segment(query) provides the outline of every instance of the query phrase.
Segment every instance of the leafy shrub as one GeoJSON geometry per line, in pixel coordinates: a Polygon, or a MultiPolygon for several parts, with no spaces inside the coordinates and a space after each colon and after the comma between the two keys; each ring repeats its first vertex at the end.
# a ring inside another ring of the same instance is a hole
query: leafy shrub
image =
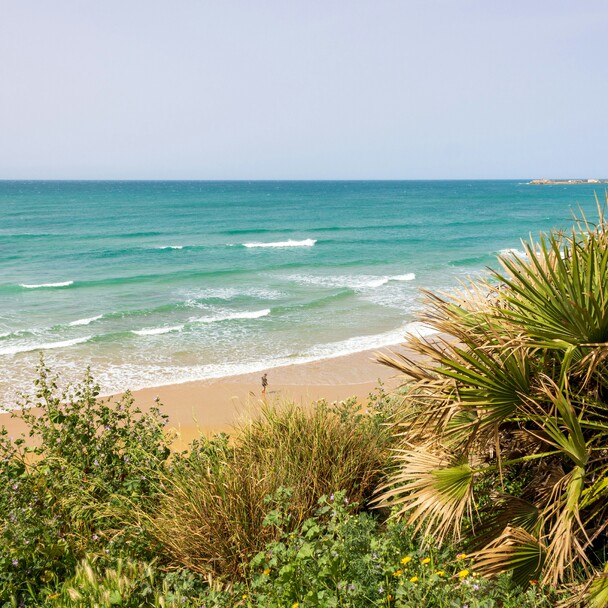
{"type": "Polygon", "coordinates": [[[40,367],[35,400],[27,399],[19,405],[24,408],[14,415],[22,418],[29,429],[29,438],[10,439],[3,428],[0,440],[0,597],[4,602],[11,598],[16,601],[32,596],[37,585],[70,575],[87,552],[105,557],[121,554],[148,555],[151,541],[139,529],[126,526],[122,514],[134,505],[145,508],[155,500],[159,489],[156,477],[169,453],[164,427],[165,419],[156,408],[146,415],[134,408],[132,397],[127,393],[115,404],[98,399],[99,390],[88,372],[81,384],[62,393],[58,392],[55,381],[43,363],[40,367]]]}
{"type": "MultiPolygon", "coordinates": [[[[328,608],[334,606],[357,608],[380,606],[404,608],[464,606],[489,608],[500,606],[523,607],[527,606],[548,607],[552,605],[552,596],[533,589],[527,593],[511,588],[507,576],[491,582],[478,576],[466,555],[459,554],[452,548],[439,549],[431,545],[424,549],[413,540],[411,527],[392,519],[382,526],[377,518],[365,512],[355,513],[354,505],[348,501],[344,493],[321,497],[316,514],[301,525],[296,533],[285,531],[278,540],[270,544],[251,561],[252,577],[249,605],[267,608],[281,608],[289,606],[328,608]]],[[[290,515],[279,509],[269,514],[265,523],[273,527],[290,515]]]]}
{"type": "Polygon", "coordinates": [[[213,589],[203,579],[187,571],[163,573],[152,564],[118,561],[113,568],[101,568],[96,560],[85,560],[77,566],[75,574],[56,589],[48,588],[41,596],[40,606],[66,608],[118,605],[129,607],[248,608],[329,608],[339,606],[347,608],[389,607],[394,608],[463,608],[548,608],[554,605],[557,595],[534,586],[526,591],[511,587],[507,576],[490,581],[477,576],[471,559],[452,548],[429,548],[422,550],[413,540],[412,529],[394,519],[383,525],[374,513],[356,512],[356,506],[348,502],[344,493],[321,497],[315,514],[291,531],[292,516],[287,508],[289,493],[281,489],[270,501],[276,508],[268,512],[264,525],[280,532],[250,561],[245,581],[222,588],[217,585],[213,589]]]}
{"type": "Polygon", "coordinates": [[[332,406],[322,402],[307,410],[292,404],[279,407],[264,406],[259,419],[239,427],[232,442],[225,436],[195,442],[188,454],[174,462],[173,469],[164,481],[165,493],[155,517],[142,514],[152,534],[165,549],[172,565],[198,572],[233,578],[244,575],[248,559],[276,535],[277,531],[263,524],[266,513],[274,507],[264,500],[276,494],[280,488],[289,488],[288,507],[292,515],[290,526],[294,528],[313,512],[320,496],[343,489],[352,501],[362,505],[370,498],[387,463],[390,435],[383,423],[386,414],[377,407],[363,413],[355,400],[332,406]]]}

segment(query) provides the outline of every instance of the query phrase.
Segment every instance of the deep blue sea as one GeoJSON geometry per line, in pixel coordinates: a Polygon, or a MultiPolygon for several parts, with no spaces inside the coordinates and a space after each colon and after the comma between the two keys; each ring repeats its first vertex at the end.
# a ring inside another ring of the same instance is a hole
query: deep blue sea
{"type": "Polygon", "coordinates": [[[569,227],[578,204],[591,217],[595,217],[595,191],[603,199],[602,185],[532,186],[523,181],[255,182],[82,182],[0,181],[0,405],[10,406],[15,392],[30,389],[40,351],[64,381],[77,379],[89,364],[105,392],[221,376],[332,356],[400,342],[420,309],[420,288],[445,291],[457,287],[459,281],[479,275],[487,265],[496,266],[496,254],[521,249],[520,240],[553,227],[569,227]]]}

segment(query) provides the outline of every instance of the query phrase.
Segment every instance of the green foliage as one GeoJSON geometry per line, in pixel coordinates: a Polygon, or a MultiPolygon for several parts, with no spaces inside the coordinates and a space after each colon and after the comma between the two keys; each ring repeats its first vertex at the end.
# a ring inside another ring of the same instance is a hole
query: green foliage
{"type": "Polygon", "coordinates": [[[150,564],[118,561],[114,568],[101,568],[96,560],[87,559],[77,566],[75,574],[55,589],[47,587],[41,595],[39,605],[72,608],[113,605],[150,607],[221,608],[245,607],[250,608],[329,608],[333,607],[354,608],[380,607],[409,608],[430,607],[443,608],[467,606],[471,608],[547,608],[554,605],[557,595],[534,586],[526,591],[512,588],[504,575],[491,582],[478,576],[469,558],[453,549],[432,547],[423,550],[414,542],[411,529],[395,520],[382,524],[374,514],[356,511],[356,506],[348,502],[343,492],[321,497],[315,514],[292,531],[289,525],[291,518],[287,508],[291,492],[282,489],[267,501],[276,507],[268,513],[264,525],[279,531],[275,540],[270,542],[249,562],[247,580],[228,586],[210,585],[202,578],[183,570],[165,574],[150,564]]]}
{"type": "MultiPolygon", "coordinates": [[[[411,528],[395,520],[380,524],[377,518],[365,512],[356,513],[355,505],[349,503],[344,492],[320,499],[318,511],[300,526],[296,532],[284,532],[275,542],[271,543],[251,561],[252,574],[248,605],[275,608],[290,606],[327,608],[341,606],[352,608],[364,608],[374,606],[389,606],[397,608],[467,606],[473,607],[516,606],[551,606],[551,595],[540,593],[536,588],[527,593],[509,588],[507,577],[493,582],[479,577],[467,557],[450,549],[430,546],[424,550],[413,539],[411,528]]],[[[265,524],[274,525],[281,512],[274,512],[265,524]]]]}
{"type": "Polygon", "coordinates": [[[433,532],[441,541],[451,533],[457,540],[464,537],[477,550],[477,568],[487,576],[512,569],[514,580],[524,584],[531,578],[552,584],[576,580],[582,570],[590,571],[600,566],[608,522],[608,283],[608,227],[601,212],[597,226],[580,219],[570,234],[555,231],[527,244],[525,257],[502,256],[503,273],[492,273],[490,280],[448,300],[428,293],[428,308],[423,321],[442,333],[430,339],[413,339],[410,346],[426,359],[418,360],[384,358],[386,362],[414,379],[394,430],[401,442],[396,457],[397,469],[383,489],[382,505],[398,505],[402,516],[424,533],[433,532]]]}
{"type": "Polygon", "coordinates": [[[145,508],[156,500],[159,491],[158,474],[169,453],[164,427],[165,418],[156,408],[146,415],[134,408],[131,394],[126,394],[115,404],[98,399],[99,390],[88,372],[81,384],[62,393],[58,392],[55,382],[42,362],[40,367],[35,400],[18,404],[25,409],[14,415],[23,419],[29,430],[29,438],[11,439],[3,428],[0,441],[0,599],[18,601],[36,594],[33,590],[39,583],[68,577],[87,552],[107,560],[119,554],[145,555],[151,550],[150,540],[137,528],[126,526],[123,514],[134,505],[145,508]]]}

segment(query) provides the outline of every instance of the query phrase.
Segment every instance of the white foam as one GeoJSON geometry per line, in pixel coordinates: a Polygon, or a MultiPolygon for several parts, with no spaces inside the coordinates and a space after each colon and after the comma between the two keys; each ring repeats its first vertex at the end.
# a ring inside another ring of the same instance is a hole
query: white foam
{"type": "Polygon", "coordinates": [[[417,277],[414,273],[406,273],[408,274],[396,275],[373,276],[367,275],[333,276],[297,275],[293,275],[288,278],[299,283],[316,285],[324,287],[339,288],[348,288],[356,290],[365,290],[371,288],[377,288],[393,281],[397,282],[412,281],[417,277]]]}
{"type": "MultiPolygon", "coordinates": [[[[434,332],[433,328],[414,322],[380,334],[354,337],[336,342],[314,346],[298,354],[284,352],[275,357],[253,360],[239,357],[239,362],[232,361],[194,365],[172,365],[168,362],[160,360],[148,360],[144,363],[130,363],[103,365],[98,364],[94,366],[94,376],[100,384],[104,395],[116,394],[129,387],[133,390],[236,375],[259,372],[281,366],[306,363],[343,356],[353,353],[401,344],[417,330],[427,335],[434,332]]],[[[61,377],[64,382],[79,380],[82,371],[79,359],[72,361],[61,352],[53,358],[49,352],[48,358],[55,371],[61,372],[61,377]]],[[[31,389],[29,374],[22,377],[15,377],[11,382],[12,387],[26,392],[31,389]]],[[[54,348],[84,341],[87,337],[77,340],[55,343],[54,348]]],[[[39,345],[27,350],[37,350],[45,346],[39,345]]]]}
{"type": "Polygon", "coordinates": [[[69,323],[69,326],[83,326],[88,325],[92,322],[101,319],[103,315],[99,315],[89,318],[85,318],[73,321],[69,323]]]}
{"type": "Polygon", "coordinates": [[[416,330],[426,334],[437,333],[433,329],[418,322],[414,322],[380,334],[355,337],[340,341],[316,346],[311,348],[304,353],[296,355],[284,355],[268,360],[247,361],[236,363],[215,363],[203,365],[184,366],[166,365],[159,366],[147,365],[124,365],[96,372],[96,376],[106,394],[114,394],[128,386],[133,390],[149,387],[154,387],[259,372],[286,365],[303,364],[326,359],[331,359],[355,353],[404,343],[416,330]]]}
{"type": "Polygon", "coordinates": [[[401,275],[397,275],[390,277],[389,281],[410,281],[415,280],[416,276],[414,273],[408,273],[401,275]]]}
{"type": "Polygon", "coordinates": [[[407,273],[409,274],[390,276],[380,277],[376,279],[371,279],[364,283],[362,287],[379,287],[389,283],[393,281],[410,281],[415,279],[415,273],[407,273]]]}
{"type": "Polygon", "coordinates": [[[167,246],[160,246],[155,248],[157,249],[164,250],[169,249],[176,250],[180,250],[184,248],[184,246],[178,245],[169,245],[167,246]]]}
{"type": "Polygon", "coordinates": [[[87,342],[93,336],[86,336],[86,337],[56,342],[48,343],[24,345],[19,345],[2,349],[0,349],[0,355],[8,355],[27,352],[48,350],[52,349],[63,348],[87,342]]]}
{"type": "Polygon", "coordinates": [[[299,241],[294,240],[290,239],[291,240],[276,242],[267,242],[269,243],[259,242],[243,243],[243,246],[247,248],[272,248],[295,247],[310,247],[314,246],[317,241],[316,239],[307,239],[299,241]]]}
{"type": "Polygon", "coordinates": [[[146,328],[139,330],[132,330],[131,333],[141,336],[154,335],[159,335],[177,331],[181,331],[184,327],[184,325],[180,325],[176,326],[167,327],[151,328],[146,328]]]}
{"type": "Polygon", "coordinates": [[[233,313],[228,313],[224,315],[219,315],[199,318],[195,318],[190,320],[191,323],[201,323],[205,324],[230,320],[247,319],[255,319],[267,316],[271,313],[271,309],[263,309],[263,310],[247,312],[233,313]]]}
{"type": "Polygon", "coordinates": [[[500,250],[499,253],[502,256],[516,256],[520,258],[526,258],[528,257],[526,252],[516,248],[506,248],[500,250]]]}
{"type": "Polygon", "coordinates": [[[72,285],[75,281],[66,281],[64,282],[51,283],[39,284],[20,284],[21,287],[29,289],[46,288],[60,287],[64,287],[72,285]]]}
{"type": "Polygon", "coordinates": [[[183,296],[187,298],[185,306],[196,308],[207,308],[208,304],[199,302],[198,300],[216,299],[229,300],[245,296],[245,297],[269,300],[277,300],[286,297],[286,293],[270,288],[236,288],[229,287],[225,288],[214,288],[191,290],[185,291],[183,296]]]}

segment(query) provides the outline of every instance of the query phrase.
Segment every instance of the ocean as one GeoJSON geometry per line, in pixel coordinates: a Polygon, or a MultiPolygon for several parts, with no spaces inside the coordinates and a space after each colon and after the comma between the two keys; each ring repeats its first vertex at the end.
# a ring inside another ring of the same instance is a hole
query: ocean
{"type": "Polygon", "coordinates": [[[336,181],[274,182],[0,181],[0,406],[9,409],[20,391],[30,392],[41,352],[63,383],[74,381],[90,366],[104,393],[268,369],[280,365],[321,359],[401,342],[408,331],[425,331],[415,321],[421,306],[420,288],[450,292],[462,281],[482,275],[486,266],[497,267],[496,254],[521,251],[520,240],[555,227],[568,228],[579,205],[590,218],[596,217],[595,191],[603,199],[602,186],[584,185],[535,186],[515,181],[336,181]]]}

